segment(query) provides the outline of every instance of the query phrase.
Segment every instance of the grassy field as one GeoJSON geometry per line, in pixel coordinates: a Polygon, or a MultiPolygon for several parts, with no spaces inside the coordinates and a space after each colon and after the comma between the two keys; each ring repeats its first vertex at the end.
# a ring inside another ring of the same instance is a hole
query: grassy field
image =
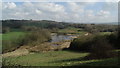
{"type": "Polygon", "coordinates": [[[85,34],[86,32],[79,28],[67,27],[69,28],[61,29],[57,32],[60,33],[66,33],[79,34],[85,34]]]}
{"type": "Polygon", "coordinates": [[[65,65],[69,63],[70,59],[72,62],[72,60],[76,60],[89,54],[87,53],[80,53],[65,51],[50,51],[52,52],[41,53],[37,53],[31,54],[24,56],[7,58],[7,61],[10,61],[10,63],[21,65],[27,66],[25,65],[32,66],[61,66],[65,65]],[[67,61],[68,59],[69,61],[67,61]]]}
{"type": "Polygon", "coordinates": [[[99,61],[92,62],[83,64],[84,65],[75,65],[78,66],[115,66],[119,65],[119,58],[108,58],[110,59],[106,59],[99,61]]]}
{"type": "Polygon", "coordinates": [[[1,35],[2,39],[2,43],[1,47],[3,52],[8,50],[12,51],[10,50],[13,50],[19,46],[19,45],[16,44],[20,42],[18,41],[23,37],[20,37],[26,33],[24,32],[8,32],[10,33],[6,33],[1,35]]]}
{"type": "Polygon", "coordinates": [[[9,40],[17,38],[21,37],[19,36],[26,34],[23,32],[10,32],[2,35],[2,40],[9,40]]]}
{"type": "MultiPolygon", "coordinates": [[[[40,53],[36,53],[30,54],[25,56],[13,57],[6,58],[7,62],[10,62],[5,64],[9,64],[10,63],[14,65],[17,64],[15,65],[30,66],[82,66],[86,65],[93,66],[105,66],[109,65],[109,66],[113,65],[117,65],[118,63],[118,58],[114,58],[99,60],[84,60],[83,58],[89,54],[90,53],[82,53],[67,51],[50,51],[52,52],[40,53]]],[[[3,60],[5,59],[4,57],[3,60]]]]}
{"type": "Polygon", "coordinates": [[[101,32],[98,34],[103,35],[109,35],[113,33],[111,32],[101,32]]]}

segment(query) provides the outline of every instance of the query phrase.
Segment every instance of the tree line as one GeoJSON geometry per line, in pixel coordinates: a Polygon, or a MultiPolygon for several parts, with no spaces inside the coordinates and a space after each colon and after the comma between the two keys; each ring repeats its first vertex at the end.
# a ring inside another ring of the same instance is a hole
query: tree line
{"type": "Polygon", "coordinates": [[[41,21],[33,20],[2,20],[2,25],[3,31],[2,29],[3,33],[11,31],[9,30],[12,29],[22,29],[22,27],[26,27],[29,26],[29,27],[33,26],[41,28],[50,29],[54,29],[52,30],[57,29],[63,29],[69,27],[73,27],[83,29],[83,30],[91,33],[104,32],[113,32],[118,31],[117,28],[118,30],[118,25],[112,25],[108,24],[110,25],[100,24],[87,24],[73,23],[59,22],[47,20],[39,20],[41,21]]]}

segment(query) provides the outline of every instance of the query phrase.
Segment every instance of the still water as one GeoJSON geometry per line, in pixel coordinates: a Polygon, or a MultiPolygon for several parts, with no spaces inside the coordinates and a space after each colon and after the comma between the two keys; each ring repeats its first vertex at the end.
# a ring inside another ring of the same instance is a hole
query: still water
{"type": "Polygon", "coordinates": [[[53,34],[55,35],[51,35],[51,42],[59,42],[67,40],[72,40],[74,36],[75,37],[77,36],[73,35],[63,35],[53,34]]]}

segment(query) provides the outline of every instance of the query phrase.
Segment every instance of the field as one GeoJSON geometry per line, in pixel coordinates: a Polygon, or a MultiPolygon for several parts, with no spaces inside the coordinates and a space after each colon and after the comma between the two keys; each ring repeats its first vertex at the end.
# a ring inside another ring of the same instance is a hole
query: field
{"type": "Polygon", "coordinates": [[[118,64],[118,58],[113,58],[98,60],[93,59],[95,60],[84,60],[83,58],[89,54],[90,53],[82,53],[67,51],[50,51],[52,52],[40,53],[32,53],[28,55],[25,56],[13,57],[6,58],[6,59],[8,63],[6,64],[12,65],[12,64],[16,65],[29,66],[82,66],[86,65],[95,66],[105,66],[110,65],[108,66],[113,66],[118,64]]]}
{"type": "Polygon", "coordinates": [[[10,32],[4,34],[0,34],[0,38],[2,38],[2,40],[12,40],[13,39],[14,41],[15,38],[19,38],[20,35],[24,35],[26,33],[19,29],[11,29],[10,32]]]}
{"type": "Polygon", "coordinates": [[[19,38],[20,35],[24,35],[24,32],[10,32],[2,35],[2,40],[12,40],[13,39],[14,41],[15,38],[19,38]]]}
{"type": "Polygon", "coordinates": [[[9,49],[10,51],[16,48],[20,45],[17,45],[17,43],[21,37],[21,36],[25,34],[25,32],[8,32],[10,33],[6,33],[1,35],[2,39],[2,46],[1,47],[4,52],[6,49],[9,49]],[[13,49],[12,49],[12,48],[13,48],[13,49]]]}
{"type": "Polygon", "coordinates": [[[60,33],[64,33],[68,34],[69,33],[74,34],[78,34],[82,35],[86,33],[87,32],[82,29],[78,28],[68,27],[69,28],[62,29],[57,32],[60,33]]]}
{"type": "Polygon", "coordinates": [[[104,35],[109,35],[113,33],[111,32],[102,32],[99,34],[104,35]]]}
{"type": "MultiPolygon", "coordinates": [[[[84,53],[80,52],[68,51],[62,50],[64,51],[53,51],[37,53],[30,52],[32,53],[23,56],[23,55],[16,57],[11,57],[3,58],[3,61],[4,65],[12,65],[10,66],[14,65],[29,66],[88,66],[86,65],[91,66],[114,66],[118,65],[118,58],[110,58],[98,60],[98,59],[85,60],[84,57],[89,55],[91,53],[83,52],[84,53]]],[[[20,38],[20,36],[24,35],[26,33],[22,31],[13,30],[12,32],[6,33],[2,35],[2,34],[0,35],[2,39],[2,40],[15,41],[20,38]]],[[[73,28],[70,27],[65,29],[61,29],[57,32],[60,33],[65,33],[70,34],[68,33],[79,35],[77,34],[81,35],[85,35],[83,34],[88,33],[82,30],[83,29],[73,28]]],[[[111,34],[111,32],[102,32],[99,34],[104,35],[111,34]]],[[[6,45],[1,45],[4,46],[6,48],[11,48],[15,46],[15,45],[10,46],[10,47],[6,45]]]]}

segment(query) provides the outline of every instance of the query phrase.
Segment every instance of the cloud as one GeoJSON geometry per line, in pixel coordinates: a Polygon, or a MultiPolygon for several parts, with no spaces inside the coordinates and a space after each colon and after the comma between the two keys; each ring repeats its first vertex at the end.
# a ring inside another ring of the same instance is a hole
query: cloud
{"type": "Polygon", "coordinates": [[[78,6],[78,4],[73,2],[69,2],[68,4],[69,8],[71,11],[76,13],[77,11],[77,13],[84,12],[84,6],[79,4],[78,6]]]}
{"type": "Polygon", "coordinates": [[[108,11],[99,10],[101,11],[97,13],[97,15],[102,17],[107,16],[111,15],[110,14],[110,12],[108,11]]]}
{"type": "Polygon", "coordinates": [[[120,1],[120,0],[3,0],[3,2],[116,2],[120,1]]]}
{"type": "Polygon", "coordinates": [[[54,12],[64,12],[64,7],[62,5],[58,5],[53,3],[39,3],[38,2],[37,7],[40,7],[38,8],[45,11],[54,12]]]}
{"type": "Polygon", "coordinates": [[[12,2],[7,2],[5,5],[3,4],[4,5],[3,8],[6,9],[12,9],[16,7],[16,4],[12,2]]]}
{"type": "Polygon", "coordinates": [[[37,14],[42,14],[42,11],[41,11],[37,9],[35,10],[37,14]]]}
{"type": "Polygon", "coordinates": [[[23,2],[20,4],[19,4],[12,2],[4,2],[2,6],[2,11],[3,17],[1,18],[6,19],[27,19],[44,20],[53,20],[58,21],[73,22],[77,22],[81,23],[82,21],[82,23],[87,22],[87,23],[92,22],[98,23],[99,22],[112,22],[117,21],[117,17],[114,13],[113,15],[112,12],[116,13],[118,11],[115,8],[117,7],[116,4],[117,3],[109,3],[111,4],[105,3],[103,7],[101,4],[101,9],[98,10],[100,11],[95,11],[97,10],[97,6],[96,8],[89,9],[85,9],[85,8],[90,6],[93,5],[91,6],[96,6],[96,3],[90,2],[91,3],[87,2],[88,3],[84,2],[66,2],[65,5],[61,3],[62,4],[59,4],[55,2],[23,2]],[[116,5],[113,7],[112,4],[116,5]],[[115,10],[110,10],[114,8],[115,10]]]}

